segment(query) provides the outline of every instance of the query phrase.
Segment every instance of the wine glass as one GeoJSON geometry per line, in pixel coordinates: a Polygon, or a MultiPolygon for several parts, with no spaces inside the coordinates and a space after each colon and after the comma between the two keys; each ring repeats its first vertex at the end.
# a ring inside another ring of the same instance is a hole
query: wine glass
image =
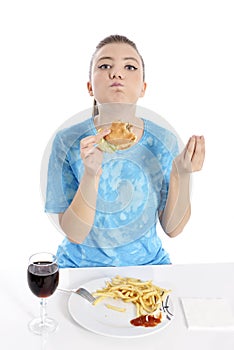
{"type": "Polygon", "coordinates": [[[55,320],[47,317],[46,306],[47,302],[46,298],[52,295],[55,291],[58,285],[59,279],[59,270],[56,256],[50,253],[45,252],[42,252],[31,255],[29,259],[27,273],[27,278],[29,287],[34,295],[40,298],[40,317],[34,319],[30,321],[29,325],[29,329],[34,333],[40,335],[53,332],[57,328],[58,322],[55,320]]]}

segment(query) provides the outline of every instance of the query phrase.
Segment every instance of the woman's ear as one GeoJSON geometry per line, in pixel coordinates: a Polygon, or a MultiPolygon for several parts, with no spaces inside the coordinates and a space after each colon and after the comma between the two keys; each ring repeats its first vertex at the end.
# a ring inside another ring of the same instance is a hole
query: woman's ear
{"type": "Polygon", "coordinates": [[[143,82],[142,88],[141,92],[140,97],[142,97],[146,94],[145,93],[147,87],[147,83],[145,82],[143,82]]]}
{"type": "Polygon", "coordinates": [[[89,81],[87,84],[87,88],[90,95],[91,96],[93,96],[93,92],[91,83],[89,81]]]}

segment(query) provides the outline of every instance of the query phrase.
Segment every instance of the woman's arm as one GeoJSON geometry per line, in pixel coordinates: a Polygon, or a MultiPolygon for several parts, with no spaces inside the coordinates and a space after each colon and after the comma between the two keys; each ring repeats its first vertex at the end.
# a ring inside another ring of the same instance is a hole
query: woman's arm
{"type": "Polygon", "coordinates": [[[98,190],[98,186],[102,170],[101,166],[103,157],[102,151],[101,151],[95,146],[100,140],[111,131],[105,130],[96,135],[84,138],[81,142],[80,147],[81,157],[84,164],[85,170],[78,189],[70,205],[65,212],[59,214],[59,219],[60,225],[64,232],[70,240],[76,243],[82,243],[91,230],[94,221],[96,209],[96,203],[98,190]]]}
{"type": "Polygon", "coordinates": [[[76,243],[82,243],[90,231],[94,221],[96,206],[97,192],[99,180],[99,176],[94,176],[88,173],[85,173],[81,181],[79,188],[74,197],[70,205],[64,213],[59,214],[59,222],[61,227],[70,240],[76,243]]]}
{"type": "Polygon", "coordinates": [[[160,222],[164,231],[171,237],[174,237],[181,233],[184,227],[187,223],[190,217],[191,212],[190,197],[190,173],[201,170],[204,161],[205,153],[205,141],[203,136],[192,136],[189,140],[183,152],[174,159],[171,172],[168,196],[165,208],[159,215],[160,222]]]}

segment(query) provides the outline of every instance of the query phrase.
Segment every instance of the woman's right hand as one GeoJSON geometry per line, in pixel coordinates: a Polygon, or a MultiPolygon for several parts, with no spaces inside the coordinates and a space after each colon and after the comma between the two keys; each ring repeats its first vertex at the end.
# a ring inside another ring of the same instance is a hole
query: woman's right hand
{"type": "Polygon", "coordinates": [[[90,175],[99,176],[101,175],[102,171],[102,167],[103,153],[97,146],[101,139],[110,133],[110,129],[105,129],[101,131],[96,135],[89,136],[82,139],[80,143],[80,152],[85,168],[85,169],[90,175]]]}

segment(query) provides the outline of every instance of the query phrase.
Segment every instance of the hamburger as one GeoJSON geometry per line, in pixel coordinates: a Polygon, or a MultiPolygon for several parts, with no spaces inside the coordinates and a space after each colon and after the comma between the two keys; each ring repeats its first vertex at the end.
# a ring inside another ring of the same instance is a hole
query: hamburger
{"type": "Polygon", "coordinates": [[[111,132],[103,138],[101,140],[98,145],[99,149],[100,149],[105,152],[112,153],[118,150],[122,150],[126,149],[130,147],[135,143],[137,139],[136,135],[132,132],[132,127],[134,126],[127,122],[116,121],[112,123],[110,128],[111,132]]]}

